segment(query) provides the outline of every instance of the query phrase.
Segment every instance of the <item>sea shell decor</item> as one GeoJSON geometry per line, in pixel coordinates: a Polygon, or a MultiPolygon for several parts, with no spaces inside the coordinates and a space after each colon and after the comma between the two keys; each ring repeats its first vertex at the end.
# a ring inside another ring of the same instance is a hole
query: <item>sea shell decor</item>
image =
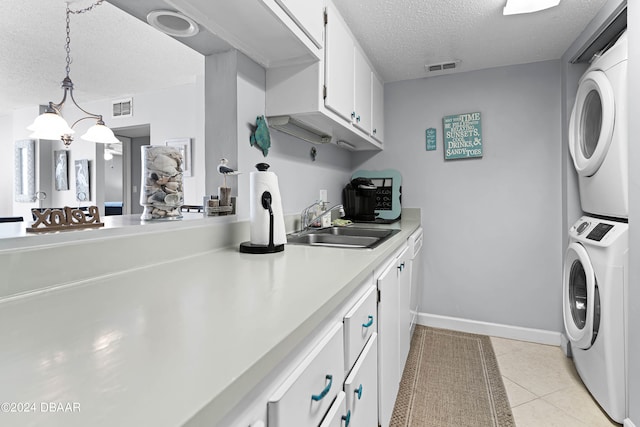
{"type": "Polygon", "coordinates": [[[140,203],[144,208],[141,220],[162,219],[178,219],[182,217],[180,209],[183,203],[183,157],[178,148],[174,147],[148,145],[142,147],[142,181],[140,203]]]}

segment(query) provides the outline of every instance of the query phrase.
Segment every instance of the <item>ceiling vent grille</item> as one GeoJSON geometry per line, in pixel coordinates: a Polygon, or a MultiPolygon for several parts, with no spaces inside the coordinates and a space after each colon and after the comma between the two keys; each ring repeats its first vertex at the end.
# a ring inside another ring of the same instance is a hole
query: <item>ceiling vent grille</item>
{"type": "Polygon", "coordinates": [[[453,71],[458,68],[461,61],[459,60],[455,60],[453,61],[449,61],[440,63],[432,64],[425,64],[425,68],[428,73],[438,73],[449,72],[453,71]]]}
{"type": "Polygon", "coordinates": [[[132,98],[126,98],[128,99],[123,99],[112,101],[112,118],[119,117],[132,117],[133,113],[132,102],[132,98]]]}

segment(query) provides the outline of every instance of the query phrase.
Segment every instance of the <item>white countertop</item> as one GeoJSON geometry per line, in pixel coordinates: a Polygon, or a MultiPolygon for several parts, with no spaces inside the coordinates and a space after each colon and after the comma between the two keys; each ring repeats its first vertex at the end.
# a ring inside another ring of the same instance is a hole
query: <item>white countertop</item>
{"type": "MultiPolygon", "coordinates": [[[[240,254],[236,245],[137,268],[133,267],[22,296],[0,300],[0,336],[2,340],[0,355],[0,402],[16,403],[11,409],[22,410],[29,403],[30,413],[0,413],[0,425],[93,426],[175,426],[206,421],[212,426],[262,379],[359,285],[375,266],[389,256],[419,225],[419,215],[406,216],[393,226],[403,230],[374,250],[345,249],[288,245],[283,253],[267,255],[240,254]],[[51,413],[51,402],[55,408],[70,411],[51,413]]],[[[59,265],[60,270],[74,267],[71,259],[68,265],[59,265]]],[[[168,244],[166,251],[176,250],[168,244]]]]}

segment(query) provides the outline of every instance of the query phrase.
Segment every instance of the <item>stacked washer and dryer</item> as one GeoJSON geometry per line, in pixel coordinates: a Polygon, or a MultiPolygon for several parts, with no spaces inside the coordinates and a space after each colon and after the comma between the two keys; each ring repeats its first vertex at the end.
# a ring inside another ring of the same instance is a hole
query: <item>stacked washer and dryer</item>
{"type": "Polygon", "coordinates": [[[623,33],[614,44],[594,60],[579,82],[579,86],[569,125],[569,148],[578,176],[580,200],[584,215],[569,229],[569,244],[565,257],[563,277],[563,315],[566,333],[576,369],[591,394],[613,420],[622,423],[626,415],[626,334],[625,299],[628,276],[628,173],[627,96],[627,35],[623,33]]]}

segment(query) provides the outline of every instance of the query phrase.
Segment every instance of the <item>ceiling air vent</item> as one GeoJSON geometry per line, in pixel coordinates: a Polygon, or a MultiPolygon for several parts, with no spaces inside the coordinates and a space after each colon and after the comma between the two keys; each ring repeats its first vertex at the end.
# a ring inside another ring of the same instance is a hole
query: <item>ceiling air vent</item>
{"type": "Polygon", "coordinates": [[[461,62],[460,60],[449,61],[440,63],[432,64],[426,64],[425,67],[426,71],[430,73],[440,73],[454,71],[458,67],[461,62]]]}
{"type": "Polygon", "coordinates": [[[112,101],[112,117],[132,117],[132,98],[123,99],[112,101]]]}

